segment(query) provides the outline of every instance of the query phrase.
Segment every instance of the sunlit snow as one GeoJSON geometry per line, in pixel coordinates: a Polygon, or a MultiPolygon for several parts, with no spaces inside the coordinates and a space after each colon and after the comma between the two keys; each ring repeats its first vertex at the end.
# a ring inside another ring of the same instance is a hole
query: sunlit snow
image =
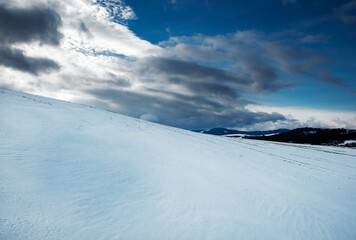
{"type": "Polygon", "coordinates": [[[356,150],[347,148],[286,144],[240,139],[232,139],[201,134],[164,126],[85,106],[0,89],[0,239],[195,239],[356,239],[356,150]]]}

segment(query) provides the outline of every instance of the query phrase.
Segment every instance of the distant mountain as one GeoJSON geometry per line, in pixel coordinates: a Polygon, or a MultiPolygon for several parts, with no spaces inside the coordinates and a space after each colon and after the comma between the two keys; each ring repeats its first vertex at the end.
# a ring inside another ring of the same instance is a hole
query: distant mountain
{"type": "Polygon", "coordinates": [[[207,134],[223,136],[224,135],[234,135],[232,134],[241,135],[262,136],[266,135],[281,133],[289,131],[289,129],[282,129],[263,131],[242,131],[224,128],[213,128],[209,130],[194,130],[192,131],[197,132],[207,134]]]}
{"type": "Polygon", "coordinates": [[[310,128],[300,128],[270,136],[249,136],[245,138],[254,139],[272,141],[281,142],[298,143],[302,143],[318,145],[346,146],[349,147],[356,147],[356,130],[344,129],[332,129],[310,128]]]}

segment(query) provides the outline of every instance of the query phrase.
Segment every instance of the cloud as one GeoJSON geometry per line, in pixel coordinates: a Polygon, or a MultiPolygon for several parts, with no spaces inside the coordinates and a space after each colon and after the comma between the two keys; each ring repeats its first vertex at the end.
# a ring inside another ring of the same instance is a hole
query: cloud
{"type": "Polygon", "coordinates": [[[204,66],[191,61],[179,60],[172,59],[163,57],[151,57],[143,60],[144,64],[144,68],[140,71],[148,71],[159,75],[164,74],[172,76],[182,76],[190,79],[190,81],[202,80],[206,82],[229,82],[237,84],[245,84],[248,82],[246,80],[237,76],[238,74],[221,69],[213,67],[204,66]]]}
{"type": "Polygon", "coordinates": [[[41,72],[47,72],[53,70],[59,70],[59,65],[55,62],[49,59],[43,58],[37,58],[29,57],[25,56],[21,50],[16,49],[12,49],[8,47],[0,45],[0,65],[1,65],[36,75],[41,72]]]}
{"type": "Polygon", "coordinates": [[[208,100],[199,96],[185,99],[172,95],[168,98],[159,94],[153,94],[120,90],[102,89],[90,90],[90,93],[97,97],[97,100],[102,101],[104,108],[110,108],[110,103],[115,103],[119,105],[110,110],[119,111],[127,115],[137,117],[152,115],[162,124],[175,126],[188,129],[201,128],[208,128],[214,126],[225,126],[229,127],[244,126],[259,122],[274,121],[286,119],[281,114],[275,113],[251,112],[242,108],[238,109],[234,106],[230,105],[222,105],[214,108],[210,105],[202,104],[208,100]]]}
{"type": "Polygon", "coordinates": [[[97,0],[95,3],[105,8],[109,14],[109,19],[114,22],[116,22],[122,24],[127,24],[128,19],[129,20],[134,20],[137,18],[135,13],[130,6],[126,5],[124,1],[118,0],[97,0]]]}
{"type": "Polygon", "coordinates": [[[356,90],[351,86],[345,83],[345,82],[343,79],[336,76],[329,70],[327,69],[321,69],[319,73],[320,81],[327,83],[328,83],[344,87],[355,93],[356,93],[356,90]]]}
{"type": "Polygon", "coordinates": [[[331,70],[331,60],[321,54],[309,46],[310,44],[323,42],[327,41],[328,37],[324,35],[305,35],[296,31],[268,34],[256,31],[238,31],[231,34],[212,36],[197,35],[189,37],[172,37],[167,41],[161,42],[160,45],[164,48],[166,56],[186,60],[198,62],[207,65],[217,65],[226,72],[230,72],[236,77],[245,81],[245,85],[252,91],[256,93],[274,92],[282,89],[294,87],[299,84],[305,79],[313,79],[320,82],[344,87],[354,92],[356,91],[341,78],[335,75],[331,70]]]}
{"type": "Polygon", "coordinates": [[[26,9],[20,8],[8,8],[0,4],[0,65],[35,75],[45,72],[49,72],[55,70],[59,70],[59,66],[55,61],[42,57],[31,57],[24,55],[24,51],[11,47],[11,45],[21,43],[38,42],[41,44],[58,45],[62,35],[59,31],[59,27],[61,26],[61,18],[54,10],[44,7],[35,7],[26,9]]]}
{"type": "Polygon", "coordinates": [[[344,80],[340,78],[333,75],[329,70],[325,69],[321,69],[319,73],[320,77],[320,81],[328,83],[332,83],[333,84],[342,86],[345,85],[344,80]]]}
{"type": "Polygon", "coordinates": [[[167,41],[159,43],[164,49],[167,57],[198,62],[207,65],[216,65],[228,72],[233,72],[234,76],[244,80],[252,91],[256,93],[267,92],[272,92],[295,86],[304,78],[313,78],[319,82],[320,78],[314,76],[321,70],[327,68],[328,60],[320,54],[314,50],[300,45],[301,42],[308,43],[322,39],[322,36],[298,36],[297,40],[293,34],[293,36],[278,34],[272,34],[268,35],[262,32],[252,31],[238,31],[231,34],[212,36],[197,35],[190,37],[172,37],[167,41]]]}
{"type": "Polygon", "coordinates": [[[245,56],[243,61],[242,68],[247,72],[253,83],[251,87],[255,92],[270,91],[276,91],[286,87],[292,86],[295,84],[288,82],[276,81],[279,77],[276,67],[269,65],[262,59],[255,56],[245,56]]]}
{"type": "Polygon", "coordinates": [[[339,19],[345,23],[352,23],[356,21],[356,16],[351,14],[350,12],[355,9],[356,9],[356,0],[353,0],[349,2],[344,4],[338,8],[334,8],[334,12],[339,19]]]}
{"type": "Polygon", "coordinates": [[[251,129],[264,129],[289,128],[289,129],[308,126],[310,127],[333,128],[339,128],[356,129],[356,112],[352,111],[341,111],[323,110],[310,108],[300,107],[284,107],[272,106],[256,105],[252,104],[245,107],[252,112],[264,112],[269,113],[278,112],[284,115],[287,119],[273,122],[259,123],[255,125],[250,126],[251,129]]]}
{"type": "Polygon", "coordinates": [[[328,38],[327,36],[320,34],[316,34],[318,35],[309,35],[305,36],[301,39],[301,43],[310,44],[324,43],[327,42],[328,38]]]}
{"type": "Polygon", "coordinates": [[[189,102],[192,100],[194,105],[197,100],[202,105],[206,105],[214,107],[208,110],[214,112],[222,105],[231,105],[235,107],[243,107],[248,101],[242,99],[239,94],[246,92],[248,87],[251,83],[240,77],[235,72],[220,69],[213,67],[203,66],[191,61],[175,60],[163,57],[149,57],[137,62],[138,67],[136,79],[138,79],[142,76],[148,76],[152,77],[146,82],[143,77],[142,80],[147,89],[156,94],[160,93],[189,102]]]}
{"type": "Polygon", "coordinates": [[[10,44],[20,42],[38,41],[42,44],[47,44],[58,45],[62,35],[58,30],[61,25],[61,18],[54,10],[44,7],[35,7],[27,9],[13,8],[7,8],[3,5],[0,4],[0,43],[10,44]]]}
{"type": "MultiPolygon", "coordinates": [[[[146,41],[140,39],[125,26],[116,22],[122,17],[123,20],[132,19],[123,13],[125,7],[119,7],[122,1],[101,1],[101,3],[82,0],[74,1],[69,0],[55,1],[37,0],[19,1],[15,0],[11,1],[0,0],[1,11],[7,14],[0,14],[0,35],[2,46],[8,48],[7,54],[12,53],[13,57],[28,63],[39,62],[31,60],[39,59],[44,63],[44,59],[55,59],[56,65],[61,67],[57,75],[52,73],[51,77],[33,79],[33,78],[2,68],[3,84],[9,85],[9,79],[17,79],[19,90],[36,91],[34,86],[41,85],[44,92],[48,92],[47,86],[53,91],[58,90],[67,85],[70,78],[71,83],[76,85],[84,81],[89,86],[88,78],[92,81],[92,86],[98,83],[107,84],[111,81],[115,83],[117,78],[123,79],[127,62],[111,56],[137,57],[147,55],[149,51],[154,51],[159,48],[146,41]],[[116,67],[115,64],[122,64],[116,67]],[[104,2],[107,7],[103,7],[104,2]]],[[[31,73],[43,73],[45,68],[27,69],[17,61],[17,68],[11,68],[21,71],[25,70],[31,73]]],[[[59,70],[52,60],[43,65],[54,70],[59,70]]],[[[2,66],[11,67],[10,63],[3,63],[2,66]]]]}
{"type": "Polygon", "coordinates": [[[313,77],[322,82],[337,84],[335,80],[328,79],[326,74],[322,80],[318,75],[324,67],[325,58],[307,47],[299,46],[304,35],[295,38],[253,31],[240,31],[229,34],[213,36],[198,35],[183,37],[173,37],[159,45],[154,45],[136,36],[125,23],[132,18],[124,13],[128,7],[123,1],[50,0],[30,0],[26,1],[14,0],[3,6],[25,12],[34,9],[49,9],[59,15],[60,22],[51,32],[61,34],[61,38],[48,37],[49,28],[39,33],[33,30],[26,38],[14,37],[6,39],[7,43],[13,42],[11,46],[5,43],[1,44],[0,71],[0,86],[9,86],[13,89],[100,107],[131,116],[138,117],[165,124],[189,129],[221,126],[232,127],[241,127],[287,121],[283,115],[275,112],[252,111],[245,107],[259,94],[272,93],[282,89],[294,87],[301,79],[313,77]]]}

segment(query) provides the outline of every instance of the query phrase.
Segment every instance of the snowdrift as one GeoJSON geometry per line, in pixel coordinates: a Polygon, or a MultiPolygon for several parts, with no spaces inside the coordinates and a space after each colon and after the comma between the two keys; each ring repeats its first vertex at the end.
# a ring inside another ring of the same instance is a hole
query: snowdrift
{"type": "Polygon", "coordinates": [[[286,144],[243,139],[231,139],[201,134],[160,125],[81,105],[0,89],[0,239],[195,239],[356,239],[356,150],[343,148],[286,144]]]}

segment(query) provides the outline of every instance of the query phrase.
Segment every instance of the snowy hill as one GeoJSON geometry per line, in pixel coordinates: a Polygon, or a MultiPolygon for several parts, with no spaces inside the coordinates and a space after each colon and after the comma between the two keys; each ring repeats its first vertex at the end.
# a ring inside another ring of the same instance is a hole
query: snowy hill
{"type": "Polygon", "coordinates": [[[288,144],[253,140],[224,138],[171,128],[84,106],[0,89],[0,239],[196,239],[356,239],[356,150],[332,147],[288,144]]]}

